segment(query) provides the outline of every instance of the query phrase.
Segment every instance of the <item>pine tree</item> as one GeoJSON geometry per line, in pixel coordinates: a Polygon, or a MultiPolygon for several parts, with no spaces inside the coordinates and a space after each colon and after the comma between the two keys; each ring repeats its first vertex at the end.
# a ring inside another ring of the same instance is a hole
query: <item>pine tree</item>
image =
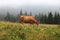
{"type": "Polygon", "coordinates": [[[12,15],[10,15],[10,21],[12,22],[16,22],[16,16],[12,15]]]}
{"type": "Polygon", "coordinates": [[[44,17],[43,12],[41,18],[40,22],[43,23],[44,23],[44,17]]]}
{"type": "Polygon", "coordinates": [[[23,15],[22,10],[21,8],[20,12],[20,16],[23,15]]]}
{"type": "Polygon", "coordinates": [[[5,18],[6,21],[10,21],[10,15],[8,11],[7,14],[5,18]]]}
{"type": "Polygon", "coordinates": [[[59,25],[60,23],[60,13],[59,15],[59,25]]]}
{"type": "Polygon", "coordinates": [[[47,19],[48,23],[48,24],[52,24],[53,22],[53,16],[51,11],[48,15],[48,21],[47,19]]]}
{"type": "Polygon", "coordinates": [[[27,11],[25,11],[25,16],[28,16],[27,11]]]}
{"type": "Polygon", "coordinates": [[[41,17],[41,14],[39,12],[38,16],[38,20],[40,24],[41,17]]]}
{"type": "Polygon", "coordinates": [[[56,11],[55,13],[53,21],[55,25],[56,24],[56,20],[57,22],[56,17],[56,11]]]}
{"type": "Polygon", "coordinates": [[[57,17],[57,24],[59,24],[60,22],[60,16],[58,12],[57,17]]]}
{"type": "Polygon", "coordinates": [[[44,18],[44,23],[47,23],[47,15],[45,13],[44,18]]]}
{"type": "Polygon", "coordinates": [[[39,21],[39,17],[36,13],[35,16],[35,18],[39,23],[40,19],[39,21]]]}
{"type": "Polygon", "coordinates": [[[60,15],[56,12],[55,11],[54,20],[54,24],[58,24],[59,22],[59,18],[60,20],[59,16],[60,15]]]}
{"type": "Polygon", "coordinates": [[[32,16],[32,12],[30,10],[30,16],[32,16]]]}
{"type": "Polygon", "coordinates": [[[19,15],[20,17],[19,13],[16,18],[17,22],[21,22],[20,21],[19,15]]]}

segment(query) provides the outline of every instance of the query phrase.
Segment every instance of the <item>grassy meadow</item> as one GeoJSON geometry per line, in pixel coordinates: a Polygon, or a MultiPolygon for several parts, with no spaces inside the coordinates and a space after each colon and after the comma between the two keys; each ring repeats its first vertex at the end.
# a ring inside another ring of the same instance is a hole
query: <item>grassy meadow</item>
{"type": "Polygon", "coordinates": [[[0,21],[0,40],[60,40],[60,25],[54,25],[44,24],[40,24],[37,26],[36,24],[32,25],[23,23],[24,24],[18,23],[8,22],[4,21],[0,21]]]}

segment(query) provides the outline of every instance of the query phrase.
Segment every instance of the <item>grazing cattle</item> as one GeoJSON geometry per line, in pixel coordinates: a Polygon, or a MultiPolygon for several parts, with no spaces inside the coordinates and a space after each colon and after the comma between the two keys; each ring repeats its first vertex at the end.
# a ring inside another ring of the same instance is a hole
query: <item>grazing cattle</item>
{"type": "Polygon", "coordinates": [[[20,22],[28,23],[32,23],[30,24],[34,23],[38,25],[39,24],[36,19],[32,16],[20,16],[19,19],[20,17],[20,22]]]}

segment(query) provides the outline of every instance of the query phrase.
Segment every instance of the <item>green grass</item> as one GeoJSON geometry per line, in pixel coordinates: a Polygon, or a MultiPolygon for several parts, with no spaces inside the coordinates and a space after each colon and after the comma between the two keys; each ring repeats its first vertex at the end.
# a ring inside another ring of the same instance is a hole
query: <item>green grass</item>
{"type": "Polygon", "coordinates": [[[47,24],[49,25],[45,24],[41,24],[38,26],[34,24],[35,25],[26,24],[24,23],[23,25],[19,23],[14,23],[8,22],[0,21],[0,40],[60,40],[60,25],[51,25],[47,24]]]}

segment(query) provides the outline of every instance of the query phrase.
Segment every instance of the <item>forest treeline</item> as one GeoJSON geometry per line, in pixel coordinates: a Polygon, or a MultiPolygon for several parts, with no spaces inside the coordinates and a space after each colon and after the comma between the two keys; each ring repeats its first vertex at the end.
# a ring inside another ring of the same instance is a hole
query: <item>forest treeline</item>
{"type": "MultiPolygon", "coordinates": [[[[34,15],[36,16],[33,17],[35,17],[38,22],[42,24],[60,24],[60,14],[57,12],[56,12],[53,14],[52,12],[48,12],[48,15],[46,14],[41,13],[43,14],[39,13],[34,15]]],[[[19,22],[20,21],[19,16],[23,15],[28,16],[33,16],[32,14],[34,14],[32,12],[28,13],[27,14],[27,10],[24,14],[22,10],[20,10],[20,14],[16,15],[18,16],[14,16],[14,15],[9,13],[8,11],[6,15],[7,16],[1,15],[0,16],[0,20],[7,21],[15,22],[19,22]]]]}

